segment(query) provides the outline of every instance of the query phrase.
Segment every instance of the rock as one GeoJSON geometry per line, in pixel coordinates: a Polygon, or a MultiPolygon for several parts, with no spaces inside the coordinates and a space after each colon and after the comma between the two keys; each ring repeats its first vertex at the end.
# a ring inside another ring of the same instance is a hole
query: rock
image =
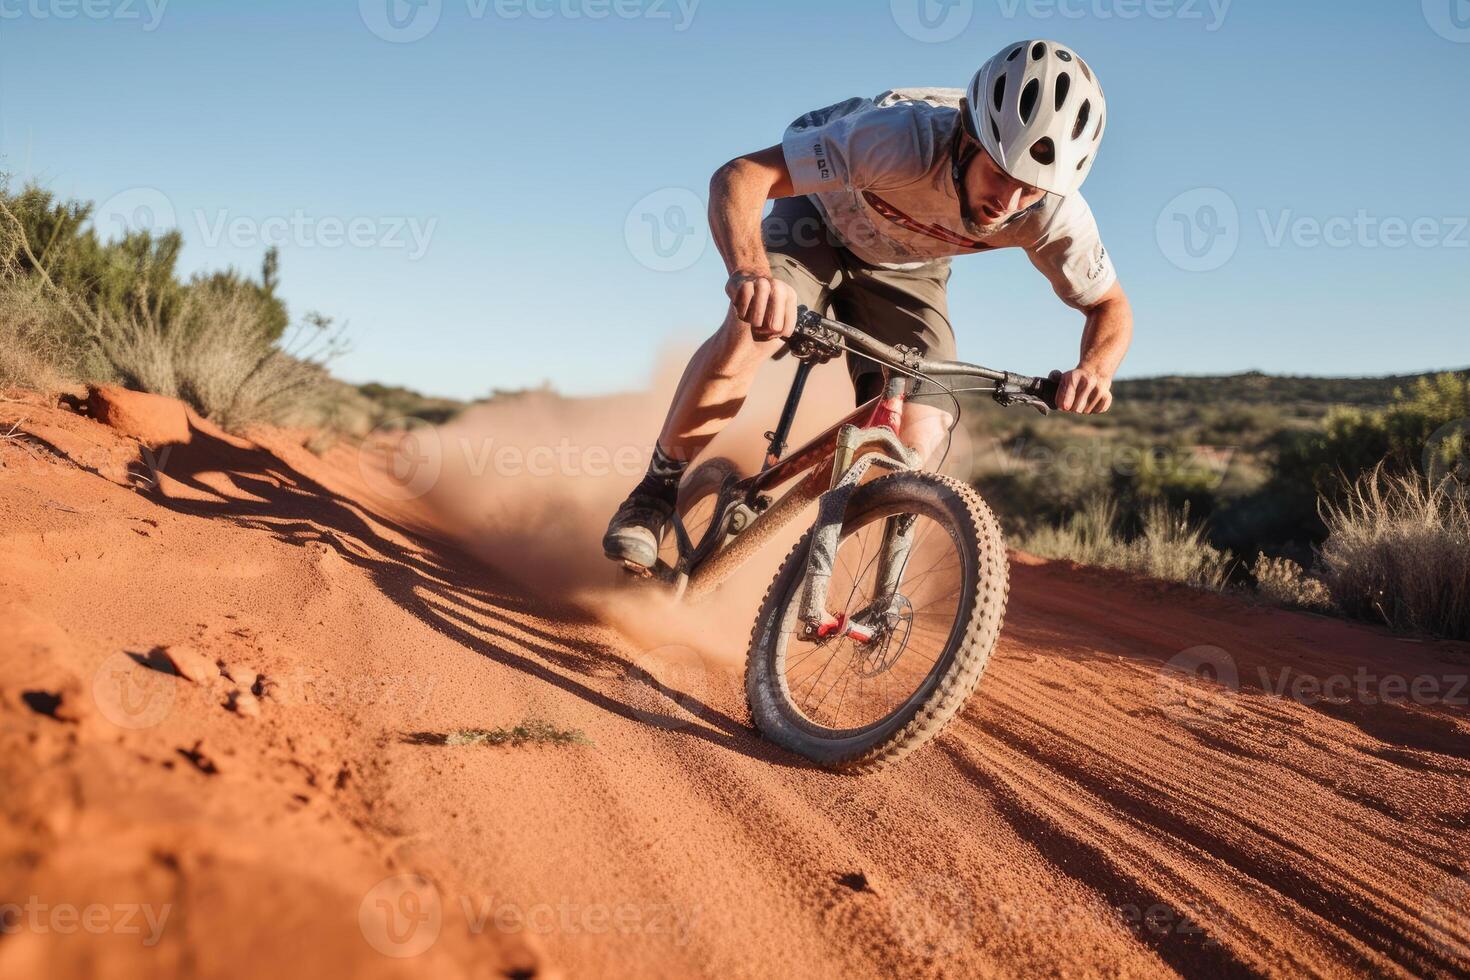
{"type": "Polygon", "coordinates": [[[259,700],[252,694],[247,691],[233,690],[228,694],[225,706],[230,710],[243,717],[255,718],[260,716],[261,711],[259,700]]]}
{"type": "Polygon", "coordinates": [[[156,648],[152,656],[165,660],[173,668],[173,672],[195,683],[206,683],[219,675],[219,670],[214,660],[196,649],[182,645],[172,645],[156,648]]]}
{"type": "Polygon", "coordinates": [[[251,688],[255,682],[257,673],[253,668],[249,668],[238,662],[222,662],[218,665],[223,675],[241,688],[247,690],[251,688]]]}
{"type": "Polygon", "coordinates": [[[190,442],[191,431],[184,404],[176,399],[148,393],[132,391],[114,385],[100,385],[89,388],[88,410],[91,417],[118,432],[154,449],[166,445],[190,442]]]}

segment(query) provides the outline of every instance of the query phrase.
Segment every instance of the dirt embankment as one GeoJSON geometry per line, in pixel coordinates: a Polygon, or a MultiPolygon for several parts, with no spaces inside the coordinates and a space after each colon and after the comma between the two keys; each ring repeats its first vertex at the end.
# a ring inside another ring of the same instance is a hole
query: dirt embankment
{"type": "MultiPolygon", "coordinates": [[[[1018,558],[1007,628],[980,691],[947,735],[900,766],[865,779],[828,775],[774,750],[748,730],[737,671],[750,613],[734,589],[717,612],[671,624],[624,605],[569,604],[555,576],[508,577],[543,534],[520,503],[488,514],[474,497],[386,493],[345,446],[316,458],[288,433],[227,437],[172,403],[123,395],[71,410],[38,403],[0,402],[0,430],[26,434],[0,443],[0,775],[5,833],[0,839],[0,976],[335,975],[546,976],[1452,975],[1470,968],[1470,725],[1467,645],[1405,641],[1374,629],[1018,558]],[[492,748],[441,745],[445,732],[513,724],[531,716],[583,731],[592,744],[492,748]],[[478,560],[442,540],[449,518],[474,531],[478,560]]],[[[598,522],[567,520],[554,547],[578,555],[598,522]]],[[[541,483],[542,506],[571,505],[541,483]]],[[[600,507],[608,490],[578,485],[600,507]]]]}

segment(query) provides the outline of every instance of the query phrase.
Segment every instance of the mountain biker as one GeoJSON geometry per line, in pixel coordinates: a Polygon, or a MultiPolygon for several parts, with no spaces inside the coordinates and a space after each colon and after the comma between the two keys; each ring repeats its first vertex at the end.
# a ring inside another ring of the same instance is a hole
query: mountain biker
{"type": "MultiPolygon", "coordinates": [[[[889,90],[875,99],[855,98],[805,114],[787,128],[781,144],[736,158],[719,168],[710,181],[710,230],[727,267],[729,308],[722,326],[694,354],[679,383],[645,476],[614,514],[602,545],[608,558],[652,568],[687,463],[738,413],[758,369],[793,331],[798,304],[853,322],[877,339],[946,360],[957,356],[945,298],[952,256],[1008,247],[1022,247],[1062,301],[1086,315],[1077,367],[1059,374],[1059,408],[1082,414],[1108,411],[1111,383],[1131,341],[1133,314],[1079,187],[1094,164],[1107,115],[1102,89],[1091,68],[1066,45],[1040,39],[1009,44],[981,67],[967,89],[889,90]],[[769,216],[761,218],[768,199],[777,199],[769,216]]],[[[904,413],[902,440],[927,460],[939,447],[953,419],[921,386],[904,413]]],[[[849,354],[848,367],[860,403],[880,393],[881,368],[865,358],[849,354]]]]}

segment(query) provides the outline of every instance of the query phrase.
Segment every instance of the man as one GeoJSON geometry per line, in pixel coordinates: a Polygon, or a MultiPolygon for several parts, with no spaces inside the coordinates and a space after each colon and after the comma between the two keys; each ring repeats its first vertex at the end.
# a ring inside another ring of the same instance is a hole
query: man
{"type": "MultiPolygon", "coordinates": [[[[1059,408],[1076,413],[1104,413],[1111,405],[1110,385],[1132,338],[1132,312],[1079,187],[1093,166],[1106,120],[1103,92],[1093,71],[1068,47],[1045,39],[1010,44],[978,70],[967,90],[889,91],[874,100],[856,98],[809,113],[789,126],[780,145],[736,158],[718,169],[711,181],[709,215],[712,234],[728,269],[729,309],[721,328],[698,349],[681,378],[646,475],[614,515],[603,543],[607,557],[647,568],[655,564],[661,535],[675,505],[679,481],[689,461],[737,414],[759,367],[792,334],[798,303],[852,323],[890,345],[906,344],[935,359],[957,357],[945,294],[952,256],[1008,247],[1022,247],[1062,301],[1086,315],[1078,365],[1060,375],[1059,408]],[[768,199],[778,200],[763,222],[762,213],[768,199]]],[[[902,439],[925,460],[941,445],[952,418],[937,405],[925,404],[923,390],[905,409],[902,439]]],[[[864,358],[848,359],[859,401],[879,393],[880,367],[864,358]]]]}

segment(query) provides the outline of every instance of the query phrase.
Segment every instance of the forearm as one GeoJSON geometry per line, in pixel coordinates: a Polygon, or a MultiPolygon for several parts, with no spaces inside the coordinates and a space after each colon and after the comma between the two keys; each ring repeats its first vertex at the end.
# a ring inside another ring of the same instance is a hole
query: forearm
{"type": "Polygon", "coordinates": [[[709,223],[713,239],[729,273],[746,272],[769,274],[769,266],[761,234],[761,225],[765,203],[770,198],[791,195],[791,182],[779,146],[734,159],[717,170],[711,179],[709,201],[709,223]]]}
{"type": "Polygon", "coordinates": [[[1130,346],[1133,332],[1133,315],[1130,303],[1120,287],[1115,286],[1103,300],[1088,310],[1082,337],[1079,368],[1093,372],[1103,378],[1110,379],[1115,376],[1130,346]]]}

